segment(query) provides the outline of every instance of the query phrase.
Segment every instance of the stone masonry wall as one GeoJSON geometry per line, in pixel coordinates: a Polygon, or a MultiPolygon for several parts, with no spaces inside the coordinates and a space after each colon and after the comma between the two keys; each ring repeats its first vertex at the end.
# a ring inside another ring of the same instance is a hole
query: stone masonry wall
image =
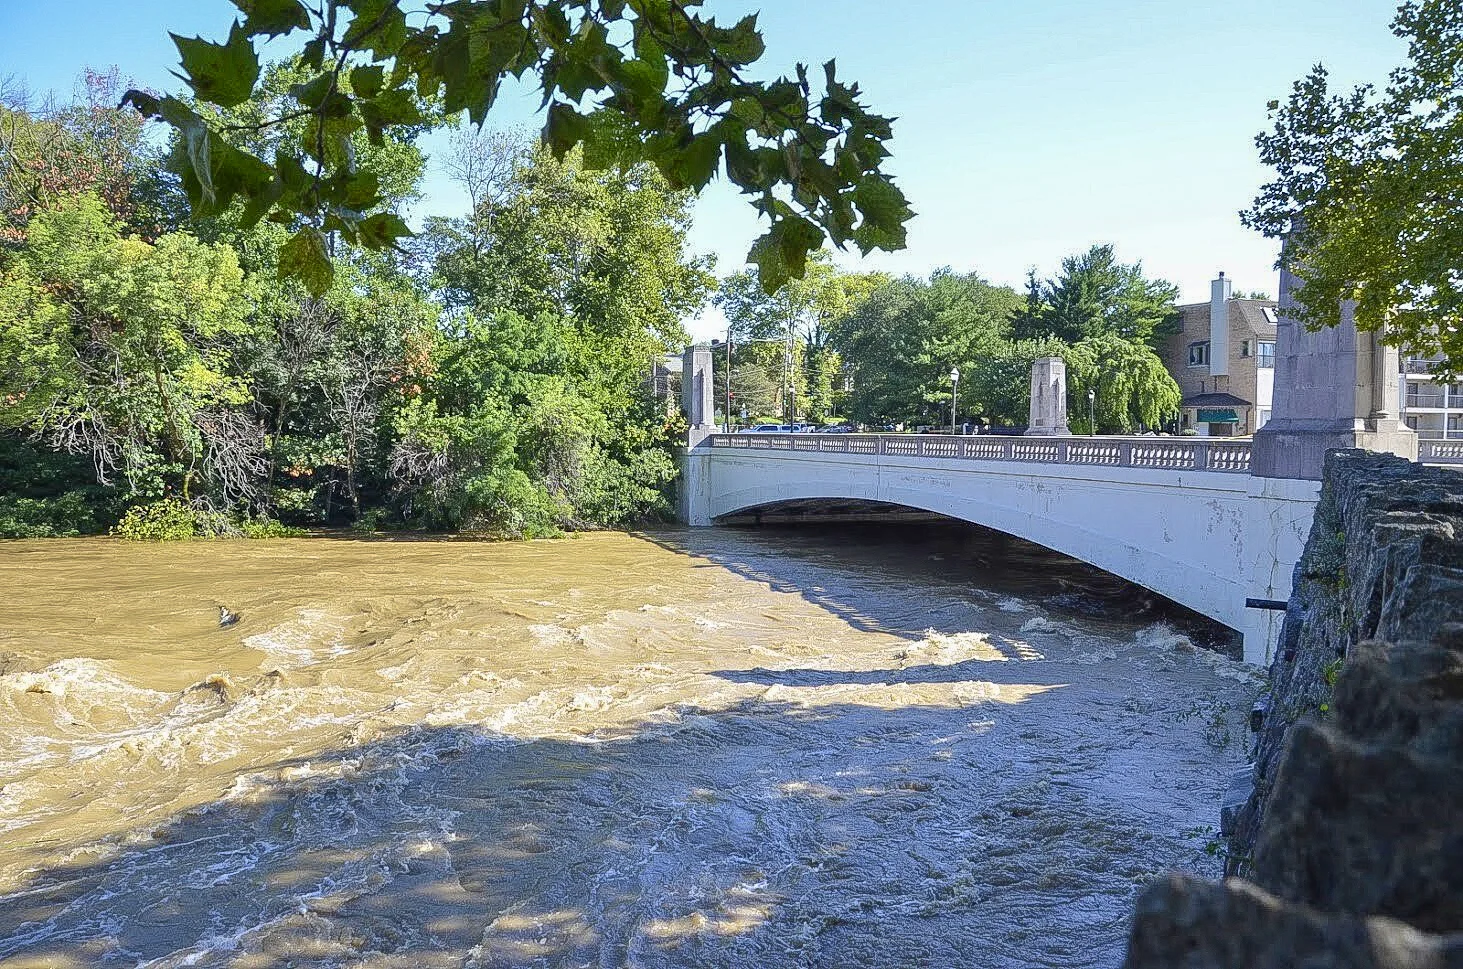
{"type": "Polygon", "coordinates": [[[1255,789],[1229,836],[1230,877],[1221,884],[1178,874],[1151,887],[1138,901],[1126,964],[1127,968],[1261,969],[1297,966],[1463,968],[1463,474],[1358,450],[1330,453],[1315,521],[1296,579],[1271,675],[1272,700],[1255,759],[1255,789]]]}

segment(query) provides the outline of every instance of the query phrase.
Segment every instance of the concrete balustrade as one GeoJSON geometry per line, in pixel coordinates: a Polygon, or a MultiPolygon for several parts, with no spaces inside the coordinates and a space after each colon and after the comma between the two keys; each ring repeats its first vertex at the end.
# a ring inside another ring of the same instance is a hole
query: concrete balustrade
{"type": "MultiPolygon", "coordinates": [[[[1250,467],[1250,444],[1245,441],[1213,441],[1182,439],[1094,437],[1043,437],[1039,438],[920,435],[719,434],[710,436],[711,447],[750,450],[782,450],[994,461],[1013,461],[1248,474],[1250,467]]],[[[1459,460],[1463,462],[1463,442],[1458,442],[1459,460]]]]}
{"type": "Polygon", "coordinates": [[[1463,440],[1420,440],[1418,444],[1419,452],[1419,462],[1428,465],[1463,465],[1463,440]]]}
{"type": "MultiPolygon", "coordinates": [[[[927,435],[711,434],[710,446],[724,448],[786,450],[832,453],[872,454],[993,461],[1034,461],[1059,464],[1186,470],[1247,474],[1251,471],[1251,442],[1242,440],[1170,439],[1074,436],[1036,440],[1016,437],[927,435]]],[[[1432,465],[1463,465],[1463,441],[1420,441],[1419,462],[1432,465]]]]}

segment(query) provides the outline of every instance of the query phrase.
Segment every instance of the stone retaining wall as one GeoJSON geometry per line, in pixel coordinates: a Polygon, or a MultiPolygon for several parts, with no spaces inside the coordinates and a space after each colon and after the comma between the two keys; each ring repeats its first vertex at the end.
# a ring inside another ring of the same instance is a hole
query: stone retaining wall
{"type": "Polygon", "coordinates": [[[1463,967],[1463,474],[1360,450],[1331,452],[1313,528],[1299,565],[1271,677],[1272,700],[1259,739],[1252,794],[1228,826],[1229,878],[1221,884],[1178,874],[1151,887],[1138,901],[1126,965],[1129,969],[1324,966],[1351,967],[1463,967]]]}

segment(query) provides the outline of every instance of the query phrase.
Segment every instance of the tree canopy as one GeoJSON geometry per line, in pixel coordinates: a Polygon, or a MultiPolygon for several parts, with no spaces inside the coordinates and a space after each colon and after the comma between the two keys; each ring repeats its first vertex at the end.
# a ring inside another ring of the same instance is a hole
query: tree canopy
{"type": "MultiPolygon", "coordinates": [[[[889,279],[882,274],[846,272],[835,267],[827,250],[821,250],[810,257],[804,277],[786,282],[773,293],[768,293],[755,266],[723,279],[714,301],[726,315],[733,344],[781,341],[783,347],[774,351],[771,346],[744,346],[737,357],[740,368],[761,366],[778,385],[777,407],[786,421],[805,416],[816,422],[826,420],[835,410],[836,380],[842,361],[831,340],[836,325],[889,279]]],[[[762,384],[759,379],[750,384],[734,380],[737,389],[762,384]]],[[[752,413],[766,413],[744,398],[752,413]]]]}
{"type": "MultiPolygon", "coordinates": [[[[943,269],[925,280],[908,276],[879,287],[836,327],[833,343],[843,355],[853,383],[848,412],[859,421],[877,425],[901,422],[948,423],[952,366],[971,370],[977,360],[996,350],[1007,337],[1009,317],[1020,306],[1019,294],[1007,287],[993,285],[975,274],[961,274],[943,269]]],[[[967,413],[981,415],[984,405],[978,397],[966,394],[967,413]]]]}
{"type": "Polygon", "coordinates": [[[1246,225],[1285,242],[1282,263],[1303,282],[1294,313],[1309,327],[1335,326],[1340,320],[1342,302],[1354,300],[1357,327],[1385,331],[1388,339],[1417,354],[1443,353],[1448,371],[1463,374],[1463,223],[1459,220],[1463,178],[1463,13],[1452,0],[1412,0],[1400,6],[1391,30],[1408,44],[1408,62],[1393,71],[1384,86],[1363,85],[1344,93],[1332,93],[1329,72],[1320,64],[1295,84],[1286,102],[1271,101],[1272,130],[1257,137],[1260,159],[1275,171],[1242,218],[1246,225]]]}
{"type": "MultiPolygon", "coordinates": [[[[10,95],[0,129],[0,181],[6,207],[0,252],[0,502],[0,535],[45,535],[116,526],[129,534],[235,533],[274,524],[469,529],[522,537],[666,515],[678,418],[649,391],[651,363],[686,340],[680,321],[701,306],[713,281],[704,262],[685,252],[691,193],[671,187],[652,164],[592,169],[575,149],[560,159],[522,138],[484,134],[460,137],[455,170],[471,184],[472,206],[456,217],[431,219],[406,251],[376,250],[335,231],[328,286],[317,294],[278,270],[295,227],[266,219],[250,224],[238,202],[190,222],[185,201],[172,191],[134,109],[107,103],[89,88],[76,103],[40,108],[10,95]]],[[[417,193],[424,162],[406,129],[394,129],[376,146],[360,131],[351,135],[358,162],[391,205],[417,193]]],[[[293,60],[263,67],[254,100],[212,112],[223,123],[241,123],[291,99],[303,67],[293,60]]],[[[289,152],[309,139],[304,118],[235,134],[238,144],[289,152]]]]}
{"type": "Polygon", "coordinates": [[[1027,304],[1012,319],[1013,335],[1019,339],[1038,339],[1050,336],[1070,343],[1110,335],[1151,345],[1174,328],[1178,315],[1173,305],[1179,289],[1165,280],[1146,278],[1140,263],[1120,264],[1111,245],[1095,245],[1085,252],[1064,258],[1058,276],[1044,281],[1038,279],[1034,270],[1028,276],[1027,304]]]}
{"type": "Polygon", "coordinates": [[[700,13],[701,0],[455,0],[408,12],[400,0],[233,0],[244,16],[222,41],[174,36],[193,101],[132,90],[126,98],[146,115],[164,120],[180,134],[172,159],[195,215],[211,216],[239,201],[246,225],[268,217],[294,233],[281,249],[280,270],[321,295],[330,285],[330,264],[325,233],[338,233],[351,244],[379,250],[410,234],[368,167],[357,164],[356,134],[377,145],[424,124],[423,98],[482,125],[507,81],[536,77],[546,115],[542,139],[558,158],[582,144],[588,168],[606,169],[650,163],[672,189],[702,189],[720,168],[771,223],[749,254],[768,293],[804,271],[807,255],[828,240],[867,251],[902,248],[911,209],[882,166],[892,134],[890,120],[866,109],[858,85],[842,82],[831,59],[823,66],[821,86],[802,63],[792,75],[765,82],[747,76],[765,50],[755,15],[727,27],[700,13]],[[259,42],[282,36],[302,43],[298,80],[288,86],[289,102],[260,99],[259,42]],[[273,143],[259,134],[285,124],[303,128],[297,143],[273,143]],[[228,118],[221,113],[250,103],[262,109],[254,119],[228,118]]]}

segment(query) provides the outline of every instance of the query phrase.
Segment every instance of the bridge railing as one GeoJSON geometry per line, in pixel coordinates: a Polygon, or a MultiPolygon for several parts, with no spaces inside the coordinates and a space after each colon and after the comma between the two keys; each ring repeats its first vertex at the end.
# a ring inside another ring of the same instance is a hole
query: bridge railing
{"type": "MultiPolygon", "coordinates": [[[[861,454],[991,461],[1027,462],[1204,471],[1247,474],[1250,469],[1251,447],[1250,442],[1177,438],[955,436],[947,435],[763,434],[716,434],[709,439],[713,448],[861,454]]],[[[1463,464],[1463,441],[1453,443],[1463,464]]]]}
{"type": "Polygon", "coordinates": [[[1424,464],[1435,465],[1463,465],[1463,440],[1430,440],[1424,439],[1419,441],[1419,461],[1424,464]]]}

